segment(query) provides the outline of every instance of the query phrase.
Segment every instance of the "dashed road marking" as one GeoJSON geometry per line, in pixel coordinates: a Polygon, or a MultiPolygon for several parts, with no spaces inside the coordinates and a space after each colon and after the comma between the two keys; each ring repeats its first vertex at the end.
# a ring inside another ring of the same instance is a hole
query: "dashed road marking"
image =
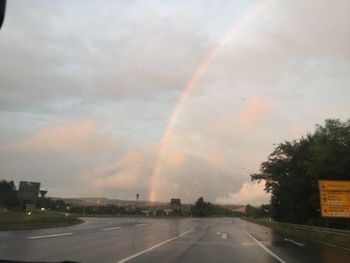
{"type": "Polygon", "coordinates": [[[134,254],[121,260],[117,261],[117,263],[123,263],[135,258],[150,251],[163,245],[167,243],[177,239],[195,230],[193,229],[191,229],[183,233],[172,238],[157,244],[149,248],[134,254]]]}
{"type": "Polygon", "coordinates": [[[72,233],[63,233],[59,234],[55,234],[47,235],[38,236],[26,237],[29,239],[34,239],[49,238],[55,237],[66,236],[74,234],[72,233]]]}
{"type": "Polygon", "coordinates": [[[119,226],[117,227],[113,227],[102,229],[102,231],[106,231],[118,229],[122,228],[119,226]]]}
{"type": "Polygon", "coordinates": [[[288,241],[298,246],[305,246],[303,243],[297,242],[291,239],[285,238],[283,239],[288,242],[288,241]]]}

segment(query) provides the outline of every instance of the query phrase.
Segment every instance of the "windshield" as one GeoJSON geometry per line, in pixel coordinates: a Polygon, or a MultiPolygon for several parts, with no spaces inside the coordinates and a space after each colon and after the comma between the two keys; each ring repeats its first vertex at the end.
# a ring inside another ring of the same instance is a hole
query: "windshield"
{"type": "Polygon", "coordinates": [[[348,249],[350,242],[350,121],[350,63],[350,3],[346,1],[285,1],[263,0],[207,1],[14,1],[7,1],[4,21],[0,31],[0,176],[0,240],[3,245],[0,251],[0,260],[44,261],[111,262],[141,261],[146,262],[254,262],[309,262],[333,262],[350,259],[348,249]],[[305,228],[296,230],[280,224],[296,224],[305,228]],[[342,231],[341,238],[334,237],[330,229],[342,231]],[[332,236],[324,238],[324,230],[332,236]]]}

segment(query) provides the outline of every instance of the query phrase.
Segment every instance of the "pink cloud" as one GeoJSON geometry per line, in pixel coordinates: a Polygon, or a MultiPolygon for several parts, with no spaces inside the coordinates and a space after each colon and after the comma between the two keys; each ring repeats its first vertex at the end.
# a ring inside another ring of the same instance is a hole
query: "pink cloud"
{"type": "MultiPolygon", "coordinates": [[[[203,195],[208,194],[205,190],[209,185],[213,187],[211,180],[222,180],[221,184],[226,184],[230,181],[241,182],[245,182],[251,173],[256,172],[267,153],[261,153],[261,142],[264,141],[268,132],[262,124],[266,119],[275,117],[275,106],[262,97],[254,96],[238,112],[224,116],[220,119],[212,120],[204,126],[196,126],[196,122],[186,130],[184,127],[179,132],[175,129],[167,138],[165,147],[162,152],[161,161],[159,165],[158,177],[154,184],[154,190],[157,194],[157,198],[165,199],[177,195],[186,196],[187,200],[194,200],[197,195],[203,195]],[[181,187],[185,184],[191,187],[192,191],[190,193],[181,187]],[[225,176],[231,177],[225,180],[225,176]]],[[[228,195],[230,192],[225,187],[219,186],[224,189],[222,192],[228,195]]],[[[239,185],[235,185],[231,191],[235,191],[239,185]]],[[[217,193],[216,199],[220,193],[217,193]]]]}
{"type": "Polygon", "coordinates": [[[239,114],[238,119],[248,126],[252,126],[257,124],[263,120],[266,116],[274,110],[274,106],[270,103],[261,97],[259,96],[253,96],[247,103],[239,114]]]}
{"type": "Polygon", "coordinates": [[[49,154],[57,154],[55,153],[64,154],[70,153],[89,154],[93,154],[99,149],[110,144],[110,140],[97,132],[98,128],[95,120],[89,119],[77,122],[60,124],[53,121],[49,122],[44,126],[38,129],[34,134],[15,144],[14,148],[19,151],[44,155],[49,154]]]}
{"type": "Polygon", "coordinates": [[[153,157],[156,149],[156,145],[150,144],[139,148],[131,150],[114,162],[106,165],[103,165],[91,171],[86,171],[79,176],[82,183],[94,188],[103,189],[108,189],[112,188],[119,189],[148,188],[148,184],[152,170],[153,161],[154,161],[153,157]]]}

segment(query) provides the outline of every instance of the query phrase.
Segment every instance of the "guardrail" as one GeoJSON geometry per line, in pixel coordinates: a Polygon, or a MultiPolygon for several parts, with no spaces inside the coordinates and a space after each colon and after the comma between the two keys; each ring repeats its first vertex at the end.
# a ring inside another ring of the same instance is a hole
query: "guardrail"
{"type": "Polygon", "coordinates": [[[289,223],[279,222],[271,221],[274,223],[276,223],[280,225],[283,225],[298,229],[306,229],[317,230],[323,232],[334,233],[338,233],[348,235],[350,235],[350,231],[348,230],[337,229],[333,228],[317,227],[318,226],[302,225],[289,223]]]}
{"type": "Polygon", "coordinates": [[[280,222],[276,221],[272,221],[268,222],[257,220],[248,220],[255,223],[259,223],[265,225],[273,225],[284,226],[297,229],[302,229],[315,230],[328,233],[335,233],[343,235],[350,235],[350,231],[349,230],[345,230],[332,228],[319,227],[315,226],[305,225],[296,224],[280,222]]]}

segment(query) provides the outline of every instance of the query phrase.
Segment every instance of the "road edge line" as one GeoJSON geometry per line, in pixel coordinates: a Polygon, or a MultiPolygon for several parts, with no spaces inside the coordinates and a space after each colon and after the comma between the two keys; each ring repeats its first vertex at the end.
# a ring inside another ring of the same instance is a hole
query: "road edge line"
{"type": "Polygon", "coordinates": [[[185,235],[186,235],[191,232],[195,230],[193,229],[191,229],[178,235],[170,239],[166,240],[151,247],[139,252],[129,256],[116,262],[117,263],[123,263],[135,258],[150,251],[163,245],[167,243],[177,239],[185,235]]]}

